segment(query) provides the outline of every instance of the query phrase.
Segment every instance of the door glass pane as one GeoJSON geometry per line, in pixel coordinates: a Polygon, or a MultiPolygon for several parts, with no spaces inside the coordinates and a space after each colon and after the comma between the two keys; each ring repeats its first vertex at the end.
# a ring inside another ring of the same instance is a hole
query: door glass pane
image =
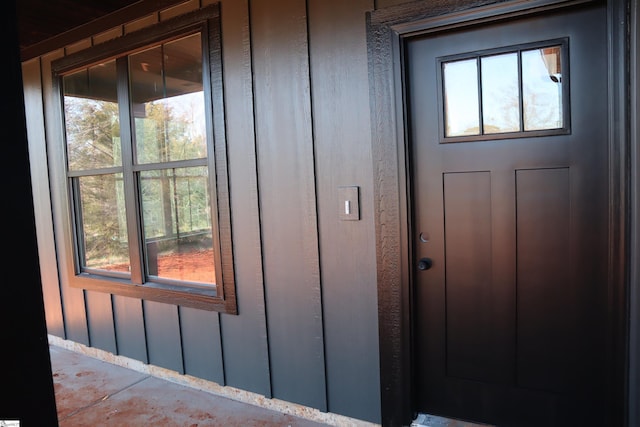
{"type": "Polygon", "coordinates": [[[82,266],[87,268],[129,273],[130,269],[128,239],[126,224],[122,173],[82,177],[77,178],[80,204],[79,221],[81,232],[81,243],[80,241],[82,266]]]}
{"type": "Polygon", "coordinates": [[[479,135],[479,129],[478,69],[477,59],[471,59],[444,63],[442,67],[444,86],[444,95],[445,137],[461,136],[466,135],[479,135]]]}
{"type": "Polygon", "coordinates": [[[524,131],[563,128],[562,91],[562,80],[561,47],[556,46],[524,51],[522,53],[523,110],[524,120],[524,131]]]}
{"type": "Polygon", "coordinates": [[[207,157],[205,117],[205,102],[202,79],[202,54],[201,35],[198,33],[187,37],[131,55],[129,65],[130,69],[132,106],[134,118],[136,145],[136,160],[138,164],[167,162],[203,158],[207,157]]]}
{"type": "Polygon", "coordinates": [[[482,101],[483,111],[483,133],[488,134],[520,131],[519,81],[518,73],[518,57],[517,53],[500,54],[481,58],[482,101]]]}
{"type": "Polygon", "coordinates": [[[68,164],[69,170],[87,170],[121,165],[121,158],[119,116],[117,100],[116,71],[115,61],[111,61],[67,75],[63,77],[65,122],[68,164]]]}
{"type": "Polygon", "coordinates": [[[215,284],[215,271],[207,167],[188,167],[140,172],[140,182],[146,251],[146,267],[149,275],[162,278],[211,284],[215,284]]]}

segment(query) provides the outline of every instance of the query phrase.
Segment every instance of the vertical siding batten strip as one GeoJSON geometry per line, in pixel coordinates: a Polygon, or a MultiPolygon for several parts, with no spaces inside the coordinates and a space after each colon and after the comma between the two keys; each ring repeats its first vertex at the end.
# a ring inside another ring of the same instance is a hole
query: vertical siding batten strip
{"type": "Polygon", "coordinates": [[[260,224],[256,145],[251,32],[249,1],[225,1],[221,5],[223,82],[225,95],[225,110],[228,151],[230,198],[233,229],[233,243],[238,314],[221,316],[222,346],[225,380],[228,385],[272,397],[269,360],[261,242],[260,237],[260,224]]]}
{"type": "Polygon", "coordinates": [[[319,294],[319,275],[316,209],[315,205],[309,87],[308,52],[305,2],[296,0],[273,2],[260,0],[252,2],[251,15],[255,93],[259,188],[265,286],[273,393],[275,397],[326,411],[326,388],[322,334],[322,318],[319,294]]]}
{"type": "MultiPolygon", "coordinates": [[[[210,380],[222,385],[225,384],[219,313],[203,311],[185,307],[179,307],[178,311],[184,372],[190,375],[210,380]]],[[[206,94],[206,108],[212,108],[212,104],[218,105],[215,100],[211,100],[212,95],[222,92],[220,81],[215,80],[217,74],[206,64],[203,68],[203,79],[206,88],[208,81],[212,88],[211,94],[206,94]]],[[[215,128],[219,121],[214,119],[212,124],[208,119],[208,127],[213,127],[214,145],[224,144],[225,133],[215,128]]],[[[173,12],[187,12],[200,6],[200,1],[193,1],[180,8],[176,7],[173,12]]],[[[216,174],[223,175],[224,181],[221,187],[226,188],[227,166],[216,164],[216,174]]],[[[219,46],[209,46],[208,42],[203,46],[209,48],[209,55],[220,55],[219,46]]],[[[222,117],[222,122],[224,116],[213,106],[213,114],[222,117]]],[[[168,19],[172,14],[165,15],[161,13],[161,19],[168,19]]],[[[218,64],[218,60],[212,58],[212,64],[218,64]]],[[[221,265],[215,265],[216,271],[221,265]]],[[[204,39],[209,40],[209,35],[204,39]]],[[[215,150],[210,156],[215,155],[215,150]]],[[[216,31],[214,28],[208,31],[216,31]]],[[[216,227],[216,222],[212,225],[216,227]]]]}
{"type": "MultiPolygon", "coordinates": [[[[55,144],[60,144],[64,133],[62,120],[61,107],[58,103],[60,96],[54,92],[59,85],[54,85],[53,80],[51,62],[63,56],[65,50],[61,49],[42,57],[43,94],[45,117],[45,137],[48,145],[52,146],[47,148],[48,164],[55,164],[59,167],[52,168],[50,178],[50,190],[54,195],[52,199],[52,207],[55,212],[54,216],[59,218],[54,225],[55,241],[61,241],[67,238],[64,231],[65,226],[55,227],[64,223],[68,207],[60,205],[54,201],[65,199],[58,194],[67,190],[64,154],[55,144]]],[[[83,344],[89,345],[89,336],[86,312],[86,305],[84,291],[80,289],[72,288],[65,282],[67,264],[74,260],[60,260],[63,269],[59,270],[63,313],[67,338],[83,344]]]]}
{"type": "Polygon", "coordinates": [[[115,302],[115,295],[111,294],[109,294],[109,306],[111,310],[110,324],[113,337],[113,349],[114,349],[113,353],[115,354],[119,354],[119,351],[117,339],[115,325],[115,315],[116,315],[114,306],[115,302]]]}
{"type": "Polygon", "coordinates": [[[318,214],[328,406],[330,412],[380,423],[380,396],[377,299],[375,255],[371,145],[370,140],[370,119],[368,99],[368,69],[366,43],[366,12],[373,8],[373,1],[309,0],[310,58],[318,214]],[[345,185],[358,185],[360,192],[360,221],[341,221],[338,213],[344,202],[337,197],[337,189],[345,185]]]}
{"type": "Polygon", "coordinates": [[[182,354],[182,344],[178,308],[177,306],[153,301],[143,300],[143,306],[149,358],[149,363],[158,366],[163,367],[184,374],[184,364],[182,354]]]}
{"type": "Polygon", "coordinates": [[[119,354],[148,364],[148,356],[142,306],[142,301],[138,299],[114,295],[113,300],[114,323],[117,349],[119,354]]]}
{"type": "Polygon", "coordinates": [[[185,307],[179,307],[179,315],[181,331],[183,361],[185,374],[215,382],[221,385],[225,384],[224,370],[221,346],[219,316],[217,312],[201,310],[185,307]]]}
{"type": "Polygon", "coordinates": [[[88,325],[90,345],[113,353],[117,355],[117,350],[112,303],[112,295],[110,294],[92,291],[85,291],[86,310],[88,325]]]}
{"type": "Polygon", "coordinates": [[[32,188],[40,268],[45,309],[46,326],[49,333],[65,339],[65,333],[61,294],[55,252],[49,185],[49,179],[46,167],[36,168],[32,165],[47,165],[44,111],[42,89],[41,61],[39,57],[22,64],[25,110],[27,129],[29,158],[30,156],[32,188]]]}
{"type": "Polygon", "coordinates": [[[307,58],[307,76],[309,87],[309,112],[311,140],[311,153],[312,159],[311,163],[313,191],[313,202],[312,211],[314,215],[315,224],[309,226],[314,229],[316,236],[315,249],[317,256],[317,282],[318,286],[317,295],[317,303],[319,307],[320,319],[320,328],[319,333],[322,346],[322,363],[324,382],[324,397],[326,406],[325,411],[330,411],[329,404],[329,391],[327,381],[327,353],[325,331],[325,316],[323,292],[322,259],[322,254],[320,246],[319,200],[318,199],[318,171],[316,149],[316,134],[314,112],[314,91],[312,75],[311,50],[310,16],[310,0],[305,0],[306,34],[307,58]]]}

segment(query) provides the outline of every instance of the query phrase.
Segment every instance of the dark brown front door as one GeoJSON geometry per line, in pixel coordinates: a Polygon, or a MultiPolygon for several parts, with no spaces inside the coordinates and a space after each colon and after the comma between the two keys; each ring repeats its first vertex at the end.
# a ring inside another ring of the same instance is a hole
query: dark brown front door
{"type": "Polygon", "coordinates": [[[607,78],[606,11],[600,6],[411,38],[405,45],[406,96],[410,152],[414,276],[413,301],[413,334],[416,407],[422,412],[506,426],[603,426],[607,259],[608,170],[607,165],[607,78]]]}

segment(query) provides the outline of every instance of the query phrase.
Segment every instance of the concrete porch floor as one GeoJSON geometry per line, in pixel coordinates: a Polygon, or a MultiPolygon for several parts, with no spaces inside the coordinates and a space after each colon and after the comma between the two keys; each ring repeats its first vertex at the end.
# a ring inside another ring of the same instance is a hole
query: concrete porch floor
{"type": "MultiPolygon", "coordinates": [[[[267,406],[275,400],[252,396],[255,401],[266,403],[266,407],[250,403],[251,395],[248,400],[230,398],[208,391],[206,387],[194,387],[169,380],[172,376],[180,379],[180,374],[160,369],[151,369],[148,373],[144,368],[150,366],[135,362],[136,369],[129,368],[126,359],[103,351],[89,348],[50,336],[49,346],[59,427],[238,427],[321,427],[325,426],[348,427],[379,427],[379,425],[334,414],[328,414],[295,405],[267,406]]],[[[419,414],[410,427],[492,427],[423,414],[419,414]]]]}
{"type": "Polygon", "coordinates": [[[51,344],[50,351],[59,427],[138,427],[159,426],[163,427],[248,426],[322,427],[330,424],[322,423],[234,400],[156,377],[51,344]]]}

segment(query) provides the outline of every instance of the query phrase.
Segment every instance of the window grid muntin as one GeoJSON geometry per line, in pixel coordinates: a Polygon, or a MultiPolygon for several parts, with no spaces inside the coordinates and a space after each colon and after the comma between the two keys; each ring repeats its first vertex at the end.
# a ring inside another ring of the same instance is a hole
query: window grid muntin
{"type": "Polygon", "coordinates": [[[566,135],[571,133],[570,104],[569,41],[568,37],[523,44],[440,57],[436,59],[436,80],[438,87],[437,94],[438,98],[439,130],[439,143],[446,143],[525,138],[541,136],[566,135]],[[516,132],[494,133],[482,133],[482,113],[479,118],[480,130],[478,135],[446,136],[446,124],[445,79],[442,67],[447,63],[472,59],[476,59],[478,66],[478,96],[479,100],[478,110],[482,112],[482,99],[481,94],[482,88],[480,80],[481,70],[481,58],[506,53],[518,53],[518,66],[520,122],[520,131],[516,132]],[[524,130],[524,119],[522,65],[521,53],[525,51],[546,48],[559,47],[562,75],[562,102],[560,106],[563,122],[562,127],[542,130],[524,130]]]}

